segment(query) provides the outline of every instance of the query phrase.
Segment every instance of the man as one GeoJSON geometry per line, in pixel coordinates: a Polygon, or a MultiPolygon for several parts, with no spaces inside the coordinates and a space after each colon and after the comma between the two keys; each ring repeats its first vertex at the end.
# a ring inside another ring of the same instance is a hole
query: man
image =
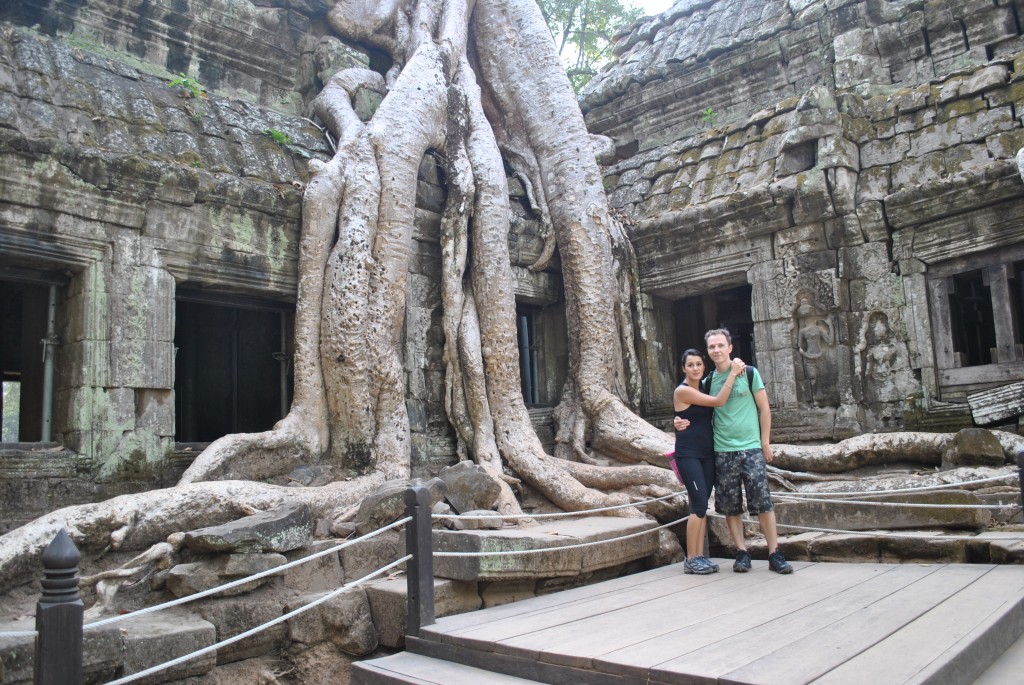
{"type": "MultiPolygon", "coordinates": [[[[751,570],[751,556],[746,548],[742,520],[743,507],[742,490],[746,492],[748,512],[757,516],[768,546],[770,570],[782,574],[790,574],[793,569],[778,549],[777,527],[773,504],[767,482],[765,464],[773,459],[770,443],[771,415],[767,394],[758,370],[751,368],[752,373],[736,377],[730,396],[724,406],[715,409],[714,428],[716,511],[725,515],[731,536],[738,551],[733,568],[734,572],[742,573],[751,570]]],[[[715,396],[729,378],[732,350],[731,335],[726,328],[707,331],[705,338],[708,354],[715,367],[707,393],[715,396]]]]}

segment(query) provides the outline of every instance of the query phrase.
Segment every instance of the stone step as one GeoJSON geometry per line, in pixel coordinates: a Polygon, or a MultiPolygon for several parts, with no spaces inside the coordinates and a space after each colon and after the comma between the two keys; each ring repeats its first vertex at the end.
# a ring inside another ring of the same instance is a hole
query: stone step
{"type": "Polygon", "coordinates": [[[385,685],[396,684],[435,685],[525,685],[538,682],[426,656],[407,652],[403,652],[382,658],[358,662],[353,665],[351,673],[351,685],[385,685]]]}

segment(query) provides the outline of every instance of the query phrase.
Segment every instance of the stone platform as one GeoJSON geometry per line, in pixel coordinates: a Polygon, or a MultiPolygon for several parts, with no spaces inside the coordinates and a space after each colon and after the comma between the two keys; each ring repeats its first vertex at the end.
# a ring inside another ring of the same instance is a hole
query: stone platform
{"type": "Polygon", "coordinates": [[[973,683],[1024,634],[1024,567],[1018,565],[793,563],[796,573],[783,577],[769,572],[765,563],[756,561],[752,573],[731,573],[729,560],[719,560],[724,572],[708,576],[683,575],[681,564],[471,613],[443,618],[406,641],[408,652],[354,665],[352,684],[498,682],[586,683],[590,685],[677,685],[697,683],[774,684],[823,683],[973,683]]]}

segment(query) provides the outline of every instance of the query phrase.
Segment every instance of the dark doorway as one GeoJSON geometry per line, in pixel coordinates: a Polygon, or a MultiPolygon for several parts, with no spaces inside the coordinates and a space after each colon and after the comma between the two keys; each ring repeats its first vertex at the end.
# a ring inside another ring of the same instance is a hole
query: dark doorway
{"type": "MultiPolygon", "coordinates": [[[[2,442],[38,442],[43,439],[44,407],[44,341],[47,337],[47,325],[49,297],[49,286],[36,283],[0,280],[0,378],[3,387],[0,393],[3,421],[2,442]]],[[[52,346],[46,346],[46,353],[53,354],[52,346]]]]}
{"type": "Polygon", "coordinates": [[[204,295],[191,296],[179,293],[176,312],[175,347],[175,391],[176,441],[187,443],[207,443],[229,433],[266,431],[287,413],[292,394],[291,333],[293,326],[293,311],[290,306],[244,301],[212,302],[204,295]]]}
{"type": "Polygon", "coordinates": [[[541,386],[539,357],[540,347],[538,340],[537,320],[540,313],[539,308],[522,305],[517,305],[517,332],[520,363],[521,386],[524,402],[528,405],[539,405],[541,401],[541,386]]]}
{"type": "Polygon", "coordinates": [[[755,366],[752,308],[752,288],[750,284],[677,300],[674,305],[676,357],[690,347],[706,352],[704,333],[713,328],[725,327],[731,334],[734,355],[755,366]]]}
{"type": "Polygon", "coordinates": [[[990,364],[995,361],[992,356],[992,349],[997,347],[991,292],[990,288],[985,285],[982,272],[978,270],[952,276],[954,287],[950,297],[950,310],[954,352],[959,355],[959,366],[965,367],[990,364]]]}

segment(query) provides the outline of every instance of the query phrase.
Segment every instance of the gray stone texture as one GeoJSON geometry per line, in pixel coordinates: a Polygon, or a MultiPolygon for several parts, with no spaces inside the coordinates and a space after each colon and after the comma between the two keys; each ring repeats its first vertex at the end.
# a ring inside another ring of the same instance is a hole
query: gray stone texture
{"type": "Polygon", "coordinates": [[[284,504],[269,510],[248,516],[230,523],[186,532],[184,540],[186,546],[194,552],[218,552],[224,553],[285,552],[303,547],[312,539],[313,525],[309,507],[304,504],[284,504]]]}
{"type": "MultiPolygon", "coordinates": [[[[875,2],[864,0],[721,0],[717,2],[678,2],[660,16],[644,18],[620,34],[614,50],[619,59],[590,82],[580,99],[591,132],[614,139],[619,160],[603,169],[612,204],[631,221],[630,234],[639,262],[641,288],[655,312],[729,288],[750,285],[754,361],[764,375],[773,407],[774,440],[836,439],[866,431],[904,429],[955,430],[971,420],[966,395],[1024,379],[1013,344],[1000,345],[1001,370],[975,370],[951,353],[953,334],[941,300],[929,299],[934,284],[954,274],[1024,258],[1024,188],[1018,152],[1024,146],[1022,40],[1012,7],[980,3],[875,2]]],[[[648,320],[645,380],[652,389],[672,384],[679,350],[701,344],[700,330],[678,340],[677,324],[670,315],[648,320]]],[[[667,413],[670,392],[650,392],[644,409],[653,419],[667,413]]]]}

